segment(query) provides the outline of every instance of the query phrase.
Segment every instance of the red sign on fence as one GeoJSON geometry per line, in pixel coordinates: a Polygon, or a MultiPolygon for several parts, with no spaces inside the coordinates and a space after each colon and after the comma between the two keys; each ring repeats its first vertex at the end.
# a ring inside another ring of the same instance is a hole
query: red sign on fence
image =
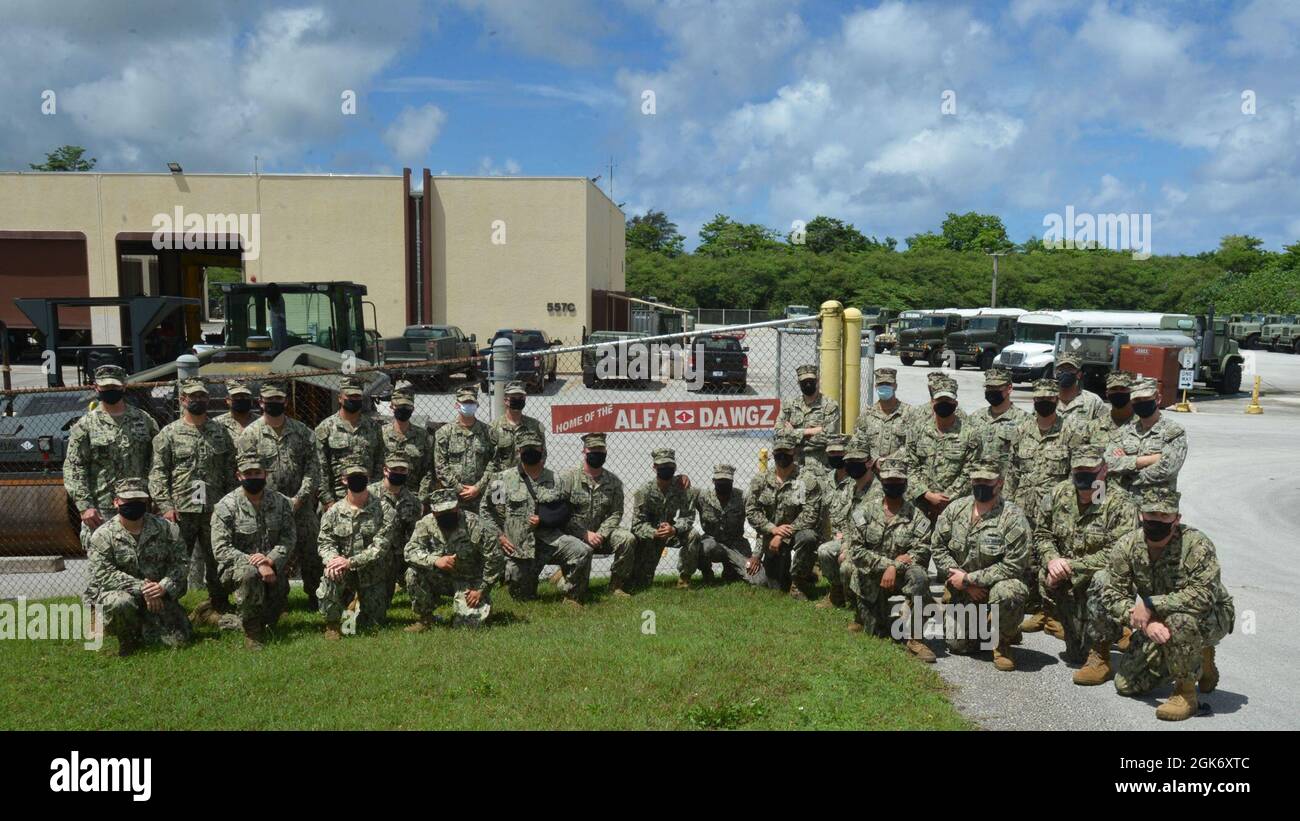
{"type": "Polygon", "coordinates": [[[552,433],[627,432],[693,430],[771,429],[775,425],[780,409],[780,400],[771,398],[706,401],[697,401],[553,405],[551,413],[552,433]]]}

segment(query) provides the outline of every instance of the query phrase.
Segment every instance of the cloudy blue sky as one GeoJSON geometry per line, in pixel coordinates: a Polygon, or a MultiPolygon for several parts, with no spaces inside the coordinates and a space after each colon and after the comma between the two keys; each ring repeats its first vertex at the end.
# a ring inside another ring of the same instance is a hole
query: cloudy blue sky
{"type": "Polygon", "coordinates": [[[1007,2],[775,2],[771,0],[424,0],[182,3],[79,0],[0,0],[0,169],[23,169],[63,142],[87,146],[103,171],[162,170],[173,159],[190,171],[248,172],[257,154],[264,170],[399,173],[403,166],[449,174],[604,175],[613,156],[615,198],[629,214],[661,207],[691,236],[715,212],[787,230],[793,221],[831,214],[881,238],[935,229],[947,211],[977,210],[1002,214],[1015,241],[1042,234],[1045,215],[1066,211],[1151,213],[1155,253],[1195,252],[1213,247],[1225,232],[1257,234],[1272,248],[1300,239],[1300,1],[1294,0],[1011,0],[1007,2]],[[41,114],[41,94],[56,92],[57,114],[41,114]],[[357,94],[356,115],[340,111],[344,90],[357,94]]]}

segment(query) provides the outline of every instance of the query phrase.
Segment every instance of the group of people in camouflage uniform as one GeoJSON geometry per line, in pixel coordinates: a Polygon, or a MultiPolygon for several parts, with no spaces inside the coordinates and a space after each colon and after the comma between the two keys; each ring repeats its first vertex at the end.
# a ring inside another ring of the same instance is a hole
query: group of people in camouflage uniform
{"type": "MultiPolygon", "coordinates": [[[[477,390],[467,386],[455,392],[457,418],[432,434],[411,422],[415,396],[405,382],[391,393],[392,419],[381,422],[365,413],[362,382],[344,378],[337,411],[311,430],[287,414],[285,385],[264,382],[256,416],[247,384],[228,382],[230,413],[212,420],[202,380],[181,382],[182,417],[160,431],[149,416],[123,402],[124,374],[112,365],[96,370],[97,406],[72,429],[64,479],[82,517],[92,576],[87,592],[125,652],[150,639],[182,644],[196,623],[243,629],[247,645],[258,648],[286,606],[290,573],[300,571],[311,605],[324,616],[326,638],[338,639],[347,612],[361,628],[384,622],[398,582],[405,586],[417,619],[407,631],[429,630],[442,601],[452,600],[455,625],[481,625],[490,617],[492,590],[504,583],[516,600],[535,597],[543,567],[558,566],[549,579],[570,607],[584,606],[594,555],[611,555],[609,593],[623,598],[649,586],[666,548],[679,550],[679,588],[689,588],[697,571],[709,582],[718,563],[723,581],[749,580],[805,600],[815,596],[818,573],[831,589],[816,606],[852,610],[850,630],[896,638],[921,661],[937,660],[923,636],[893,629],[931,599],[931,578],[942,583],[942,604],[977,607],[996,618],[995,667],[1011,671],[1022,632],[1043,630],[1063,641],[1080,686],[1113,681],[1121,694],[1144,693],[1172,679],[1175,694],[1156,711],[1161,719],[1186,719],[1218,681],[1213,648],[1233,628],[1233,602],[1221,582],[1214,546],[1203,533],[1180,522],[1176,481],[1187,451],[1183,429],[1160,412],[1157,384],[1121,371],[1108,375],[1106,400],[1081,388],[1079,359],[1064,353],[1055,364],[1055,377],[1033,383],[1033,414],[1012,405],[1012,377],[997,368],[984,373],[986,406],[969,413],[959,408],[956,381],[944,370],[929,373],[929,405],[910,406],[898,399],[895,369],[875,371],[877,399],[843,434],[838,404],[820,393],[815,366],[797,369],[801,395],[784,403],[771,440],[773,465],[737,489],[734,465],[715,465],[709,486],[692,486],[669,447],[651,452],[653,476],[634,492],[630,526],[625,527],[623,482],[606,467],[606,435],[584,434],[582,464],[557,475],[546,465],[546,436],[539,421],[523,413],[526,390],[510,382],[505,415],[488,425],[477,418],[477,390]],[[188,615],[180,608],[189,556],[196,550],[203,559],[209,598],[188,615]],[[1110,647],[1123,651],[1118,669],[1111,669],[1110,647]]],[[[944,635],[949,652],[974,653],[977,643],[964,635],[944,635]]]]}

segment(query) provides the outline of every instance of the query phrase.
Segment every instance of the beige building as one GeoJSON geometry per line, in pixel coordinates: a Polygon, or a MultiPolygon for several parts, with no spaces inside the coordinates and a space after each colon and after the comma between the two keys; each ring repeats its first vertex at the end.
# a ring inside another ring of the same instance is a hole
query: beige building
{"type": "MultiPolygon", "coordinates": [[[[497,327],[540,328],[570,344],[606,320],[593,314],[593,292],[624,292],[624,214],[587,178],[467,177],[433,176],[425,168],[421,184],[407,171],[400,176],[203,174],[0,173],[0,319],[17,328],[31,326],[11,302],[18,296],[204,295],[210,270],[219,269],[250,282],[351,281],[366,284],[382,336],[399,334],[405,325],[419,322],[458,325],[484,344],[497,327]]],[[[94,316],[63,314],[63,325],[89,324],[95,343],[122,344],[117,310],[93,308],[94,316]]]]}

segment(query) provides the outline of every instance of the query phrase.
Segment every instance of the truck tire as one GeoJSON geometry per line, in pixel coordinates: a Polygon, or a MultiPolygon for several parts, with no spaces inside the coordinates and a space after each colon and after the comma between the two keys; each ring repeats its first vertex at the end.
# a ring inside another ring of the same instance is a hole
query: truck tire
{"type": "Polygon", "coordinates": [[[916,360],[913,357],[906,355],[901,355],[900,359],[903,365],[908,366],[912,366],[916,360]]]}
{"type": "Polygon", "coordinates": [[[1260,346],[1259,343],[1259,334],[1248,334],[1241,347],[1246,350],[1258,350],[1260,346]]]}
{"type": "Polygon", "coordinates": [[[1241,387],[1242,375],[1241,363],[1236,360],[1232,360],[1225,368],[1221,379],[1216,387],[1218,392],[1223,395],[1233,395],[1239,392],[1241,387]]]}

